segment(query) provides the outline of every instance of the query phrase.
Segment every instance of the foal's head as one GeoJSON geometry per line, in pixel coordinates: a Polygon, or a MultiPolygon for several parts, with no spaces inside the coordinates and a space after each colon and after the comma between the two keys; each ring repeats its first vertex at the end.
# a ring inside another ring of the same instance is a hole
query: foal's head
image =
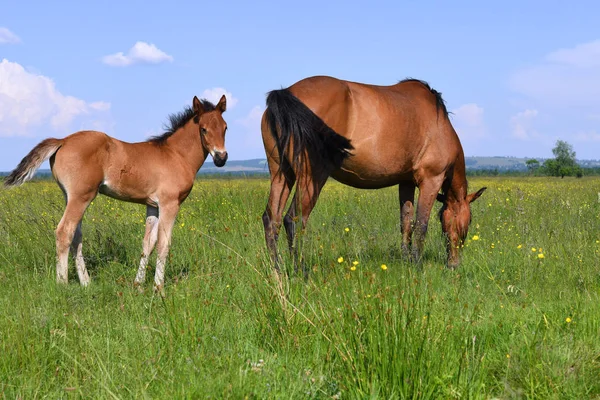
{"type": "Polygon", "coordinates": [[[462,198],[457,199],[449,194],[439,194],[437,198],[443,205],[440,211],[440,219],[443,232],[447,239],[448,261],[448,267],[452,269],[456,268],[459,264],[459,249],[461,248],[468,233],[469,226],[471,222],[471,215],[470,204],[481,196],[487,187],[483,187],[476,192],[467,195],[462,198]]]}
{"type": "Polygon", "coordinates": [[[212,155],[214,164],[218,167],[224,166],[227,160],[228,156],[225,146],[225,135],[227,128],[227,124],[223,118],[222,114],[226,111],[226,98],[224,94],[214,109],[210,109],[207,104],[202,102],[195,96],[193,100],[193,110],[195,113],[194,121],[199,125],[199,132],[202,144],[206,151],[212,155]]]}

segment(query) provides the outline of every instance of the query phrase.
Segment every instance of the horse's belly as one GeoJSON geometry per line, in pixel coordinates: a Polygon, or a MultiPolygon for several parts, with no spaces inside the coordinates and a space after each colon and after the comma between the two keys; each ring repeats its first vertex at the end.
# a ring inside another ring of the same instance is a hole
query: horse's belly
{"type": "Polygon", "coordinates": [[[336,171],[331,175],[334,180],[349,186],[364,189],[377,189],[392,186],[407,181],[414,181],[412,171],[406,171],[399,169],[392,171],[384,169],[369,168],[365,167],[361,168],[355,165],[349,166],[343,165],[340,169],[336,171]]]}

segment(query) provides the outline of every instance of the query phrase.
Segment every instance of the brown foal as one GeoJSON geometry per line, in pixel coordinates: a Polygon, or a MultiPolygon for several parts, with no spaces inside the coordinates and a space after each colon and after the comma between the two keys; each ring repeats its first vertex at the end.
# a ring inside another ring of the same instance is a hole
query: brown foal
{"type": "Polygon", "coordinates": [[[343,184],[358,188],[375,189],[398,185],[401,213],[402,251],[418,262],[421,256],[431,210],[436,198],[443,203],[440,217],[443,231],[447,239],[447,267],[452,268],[459,266],[459,250],[466,237],[471,218],[470,203],[478,198],[486,188],[468,195],[463,150],[459,139],[448,118],[448,114],[442,95],[421,80],[408,79],[391,86],[378,86],[346,81],[324,76],[305,78],[288,88],[270,92],[267,98],[267,108],[263,115],[261,129],[271,177],[271,187],[266,210],[263,216],[266,243],[275,266],[279,271],[276,244],[286,202],[295,184],[296,189],[292,202],[283,221],[296,270],[299,256],[296,241],[296,216],[300,215],[303,229],[323,187],[330,176],[343,184]],[[418,186],[419,190],[415,222],[413,223],[415,190],[418,186]],[[410,242],[414,228],[415,240],[410,242]]]}
{"type": "Polygon", "coordinates": [[[62,139],[47,139],[38,144],[20,163],[5,180],[5,186],[17,186],[30,179],[45,160],[49,159],[53,175],[65,196],[66,208],[56,230],[57,282],[68,283],[68,255],[70,246],[75,256],[77,271],[81,285],[86,286],[90,281],[82,253],[82,218],[87,207],[99,193],[121,200],[146,205],[146,224],[141,261],[135,280],[135,285],[141,285],[145,280],[148,258],[156,245],[158,250],[154,283],[156,289],[163,290],[165,263],[169,249],[173,225],[180,206],[192,189],[196,174],[210,153],[216,166],[222,167],[228,158],[224,143],[227,125],[222,116],[226,109],[226,99],[223,95],[217,105],[194,97],[192,107],[186,107],[181,113],[170,115],[170,125],[164,134],[139,143],[126,143],[96,131],[77,132],[62,139]]]}

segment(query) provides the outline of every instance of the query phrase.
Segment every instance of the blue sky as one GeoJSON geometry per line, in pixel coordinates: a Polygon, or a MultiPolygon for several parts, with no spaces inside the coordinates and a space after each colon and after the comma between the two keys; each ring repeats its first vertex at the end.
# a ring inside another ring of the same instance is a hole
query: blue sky
{"type": "Polygon", "coordinates": [[[82,129],[98,129],[127,142],[141,141],[160,132],[168,115],[191,103],[194,95],[217,98],[227,92],[229,107],[225,115],[229,127],[226,141],[230,159],[264,158],[259,123],[267,91],[292,84],[310,75],[329,75],[349,80],[387,85],[409,76],[425,80],[444,95],[467,156],[520,156],[551,157],[551,149],[558,138],[570,142],[580,159],[600,159],[600,38],[598,2],[518,1],[491,2],[315,1],[310,0],[288,4],[280,1],[180,2],[125,1],[79,2],[3,2],[0,18],[0,171],[11,170],[33,146],[46,137],[62,137],[82,129]]]}

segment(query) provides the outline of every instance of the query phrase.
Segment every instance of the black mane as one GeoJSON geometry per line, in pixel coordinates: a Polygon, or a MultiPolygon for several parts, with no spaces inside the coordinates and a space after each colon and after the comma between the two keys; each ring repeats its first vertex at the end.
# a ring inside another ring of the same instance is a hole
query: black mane
{"type": "MultiPolygon", "coordinates": [[[[162,128],[166,131],[160,135],[154,136],[148,139],[148,142],[152,142],[158,144],[164,144],[167,139],[188,122],[196,115],[192,107],[186,106],[181,112],[168,115],[169,122],[162,128]]],[[[204,112],[207,112],[215,110],[216,106],[205,98],[199,101],[201,101],[204,112]]]]}
{"type": "Polygon", "coordinates": [[[438,113],[440,109],[441,109],[447,118],[449,113],[446,107],[444,99],[442,97],[442,93],[441,93],[434,89],[425,81],[411,78],[407,78],[399,82],[401,83],[410,82],[416,82],[421,84],[427,88],[436,98],[436,106],[438,113]]]}

